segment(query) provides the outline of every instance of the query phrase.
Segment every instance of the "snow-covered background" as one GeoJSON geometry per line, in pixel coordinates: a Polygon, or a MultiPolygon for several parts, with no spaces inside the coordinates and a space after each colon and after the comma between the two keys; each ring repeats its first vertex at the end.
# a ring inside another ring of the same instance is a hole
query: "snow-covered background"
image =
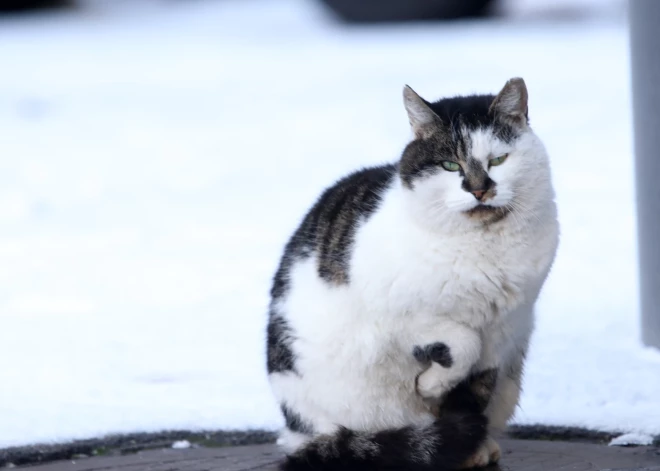
{"type": "Polygon", "coordinates": [[[0,18],[0,447],[87,437],[108,433],[173,429],[276,428],[281,422],[265,378],[263,335],[269,281],[285,239],[320,190],[338,176],[361,165],[394,160],[410,136],[400,97],[405,82],[428,98],[457,93],[497,91],[509,77],[520,75],[529,83],[531,121],[552,155],[563,233],[558,260],[541,300],[522,402],[515,422],[585,426],[603,430],[660,433],[660,352],[643,348],[639,342],[627,33],[621,1],[507,0],[508,18],[490,22],[344,28],[306,0],[240,0],[202,1],[90,0],[79,10],[0,18]]]}

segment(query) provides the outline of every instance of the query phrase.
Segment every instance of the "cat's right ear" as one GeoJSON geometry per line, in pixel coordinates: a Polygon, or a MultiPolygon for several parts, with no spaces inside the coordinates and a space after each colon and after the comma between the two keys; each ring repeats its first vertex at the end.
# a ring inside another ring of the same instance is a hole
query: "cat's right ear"
{"type": "Polygon", "coordinates": [[[404,105],[409,117],[409,121],[416,138],[424,138],[432,134],[437,125],[437,116],[429,106],[427,102],[422,98],[410,87],[406,85],[403,90],[404,105]]]}
{"type": "Polygon", "coordinates": [[[528,93],[526,85],[522,78],[516,77],[507,81],[503,88],[495,98],[488,111],[507,120],[520,126],[526,126],[528,122],[528,93]]]}

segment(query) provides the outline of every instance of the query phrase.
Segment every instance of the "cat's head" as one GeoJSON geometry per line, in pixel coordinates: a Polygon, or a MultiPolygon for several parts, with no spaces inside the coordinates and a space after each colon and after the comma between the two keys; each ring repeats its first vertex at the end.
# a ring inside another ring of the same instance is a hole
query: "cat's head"
{"type": "Polygon", "coordinates": [[[442,400],[439,409],[439,413],[448,412],[460,412],[483,413],[488,405],[491,399],[497,383],[498,372],[498,368],[493,368],[472,374],[448,392],[442,400]]]}
{"type": "Polygon", "coordinates": [[[404,102],[414,136],[404,151],[399,164],[400,178],[419,219],[437,225],[490,224],[512,216],[517,219],[533,212],[535,203],[552,198],[549,168],[545,149],[530,127],[528,121],[528,91],[522,78],[508,80],[498,95],[477,95],[442,99],[432,103],[423,99],[409,87],[404,87],[404,102]]]}

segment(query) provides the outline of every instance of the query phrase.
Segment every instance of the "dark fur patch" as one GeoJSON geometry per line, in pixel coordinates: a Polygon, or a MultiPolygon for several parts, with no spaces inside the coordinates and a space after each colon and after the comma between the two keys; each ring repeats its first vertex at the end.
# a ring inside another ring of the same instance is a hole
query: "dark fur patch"
{"type": "Polygon", "coordinates": [[[451,413],[446,415],[427,427],[408,427],[371,434],[356,432],[343,428],[334,435],[318,437],[296,453],[287,457],[280,467],[281,471],[380,471],[384,470],[431,471],[447,471],[456,469],[470,456],[475,452],[487,435],[487,419],[482,415],[475,415],[463,413],[451,413]]]}
{"type": "Polygon", "coordinates": [[[495,182],[489,177],[488,172],[484,169],[482,164],[473,158],[468,158],[466,164],[468,170],[463,178],[462,187],[465,191],[470,192],[478,190],[482,190],[487,191],[493,189],[495,182]]]}
{"type": "Polygon", "coordinates": [[[287,294],[290,282],[290,271],[293,264],[315,254],[318,258],[317,270],[320,277],[329,283],[340,284],[349,283],[349,263],[356,227],[359,222],[368,218],[378,207],[382,192],[395,176],[397,170],[393,164],[379,167],[368,168],[346,176],[324,192],[309,211],[287,244],[272,283],[271,292],[271,303],[267,333],[267,365],[269,373],[291,371],[295,371],[295,356],[290,345],[295,334],[284,318],[276,312],[276,302],[287,294]]]}
{"type": "Polygon", "coordinates": [[[483,412],[493,392],[498,370],[489,370],[471,376],[448,393],[441,407],[441,414],[435,422],[425,427],[411,426],[372,433],[358,432],[343,428],[333,435],[318,436],[297,452],[287,457],[280,467],[281,471],[396,471],[447,471],[456,469],[476,451],[486,438],[488,422],[483,412]]]}
{"type": "Polygon", "coordinates": [[[439,100],[435,102],[429,103],[429,106],[440,119],[442,123],[454,133],[458,133],[460,126],[465,126],[469,131],[473,131],[477,129],[489,127],[493,129],[496,136],[505,142],[510,142],[517,137],[518,133],[514,126],[507,122],[495,118],[490,109],[496,95],[488,94],[480,95],[458,96],[439,100]]]}
{"type": "MultiPolygon", "coordinates": [[[[415,179],[425,177],[443,171],[440,162],[446,160],[460,162],[463,155],[459,142],[436,135],[426,139],[416,139],[409,143],[404,150],[399,163],[399,171],[402,181],[407,188],[412,188],[415,179]]],[[[465,176],[464,175],[461,169],[461,176],[465,176]]]]}
{"type": "Polygon", "coordinates": [[[303,420],[301,416],[297,413],[291,410],[290,408],[283,404],[281,404],[280,408],[284,417],[286,426],[291,431],[310,435],[313,434],[313,428],[310,424],[303,420]]]}
{"type": "Polygon", "coordinates": [[[272,299],[277,299],[284,295],[288,288],[288,277],[291,266],[294,262],[315,253],[319,259],[318,266],[319,276],[329,282],[338,284],[349,283],[349,263],[356,227],[359,222],[368,218],[378,207],[382,192],[392,180],[396,172],[394,164],[379,167],[367,168],[344,177],[323,193],[310,210],[286,246],[279,268],[275,276],[271,293],[272,299]]]}
{"type": "Polygon", "coordinates": [[[341,180],[324,194],[312,210],[312,214],[316,216],[316,226],[318,230],[316,237],[316,247],[318,251],[319,261],[318,271],[320,276],[327,281],[340,284],[349,282],[349,260],[357,224],[361,221],[367,219],[378,207],[382,192],[391,181],[395,171],[393,165],[366,169],[352,174],[341,180]]]}
{"type": "Polygon", "coordinates": [[[424,363],[435,362],[446,368],[452,367],[453,359],[449,348],[444,342],[438,342],[422,346],[415,346],[413,350],[413,355],[419,362],[424,363]]]}
{"type": "Polygon", "coordinates": [[[295,357],[291,347],[293,333],[285,319],[273,312],[272,307],[267,328],[267,369],[269,374],[277,372],[295,371],[295,357]]]}

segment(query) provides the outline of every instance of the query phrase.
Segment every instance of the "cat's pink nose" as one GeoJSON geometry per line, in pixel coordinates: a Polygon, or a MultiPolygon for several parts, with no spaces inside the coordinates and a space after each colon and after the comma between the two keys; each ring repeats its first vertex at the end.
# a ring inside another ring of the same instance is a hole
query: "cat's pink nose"
{"type": "Polygon", "coordinates": [[[486,192],[486,190],[473,190],[475,191],[471,191],[471,192],[475,197],[477,200],[481,201],[483,197],[486,192]]]}

